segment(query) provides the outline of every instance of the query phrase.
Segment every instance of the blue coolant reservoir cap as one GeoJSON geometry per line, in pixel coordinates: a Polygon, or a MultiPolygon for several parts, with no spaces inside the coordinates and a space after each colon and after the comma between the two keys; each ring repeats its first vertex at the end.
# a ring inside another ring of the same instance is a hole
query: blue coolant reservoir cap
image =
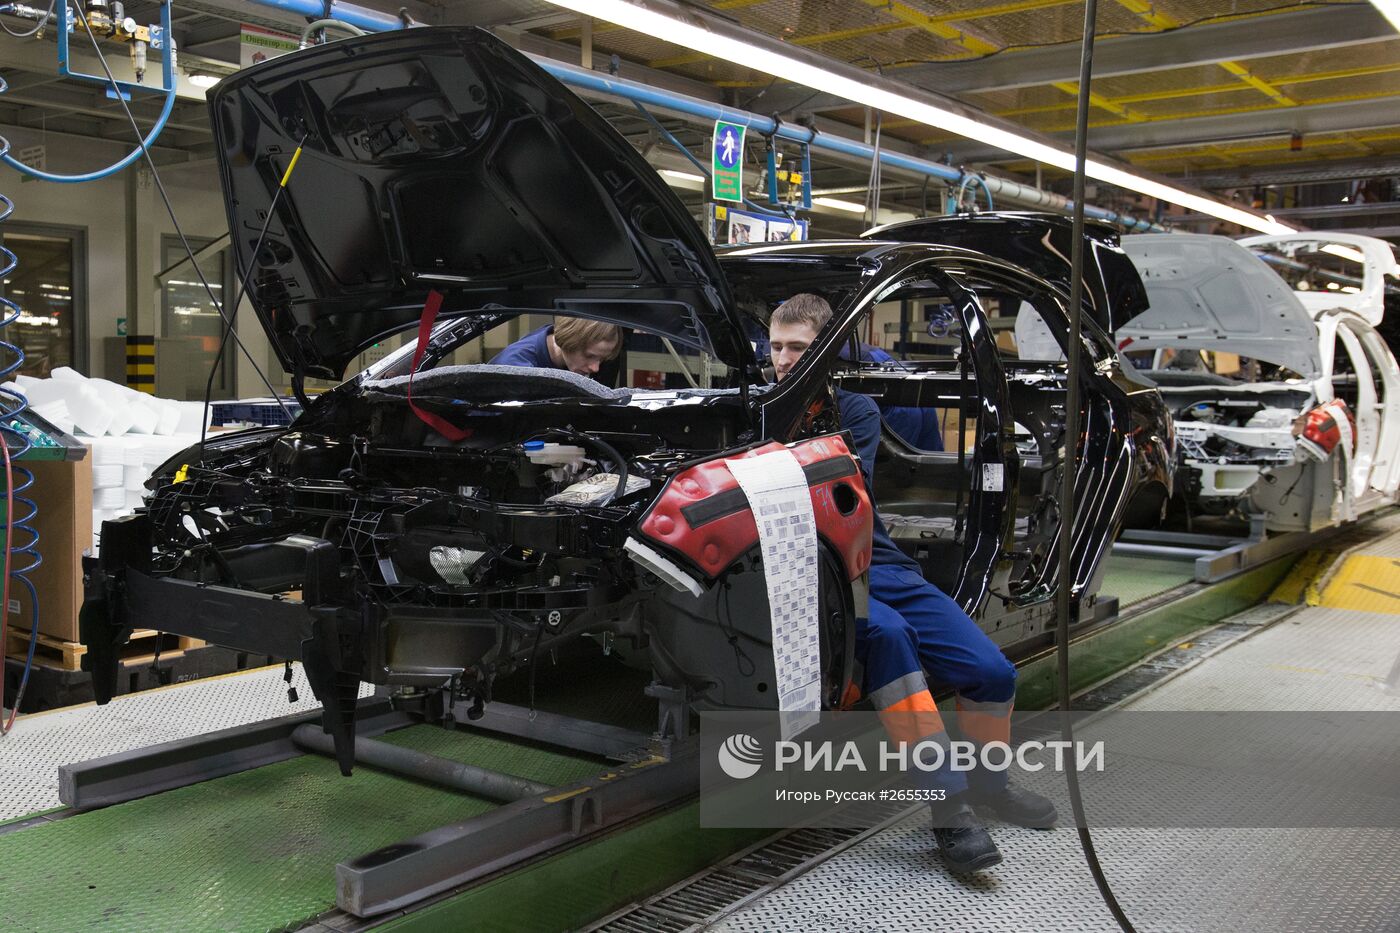
{"type": "Polygon", "coordinates": [[[525,451],[535,451],[544,450],[545,442],[538,440],[525,441],[522,446],[525,451]]]}

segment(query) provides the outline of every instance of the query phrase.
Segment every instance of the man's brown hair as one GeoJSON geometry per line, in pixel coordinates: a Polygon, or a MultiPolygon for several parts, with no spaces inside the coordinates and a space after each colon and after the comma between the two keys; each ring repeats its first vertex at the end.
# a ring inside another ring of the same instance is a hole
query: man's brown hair
{"type": "Polygon", "coordinates": [[[814,332],[820,332],[833,315],[833,311],[829,303],[821,296],[811,293],[800,293],[791,297],[775,309],[770,319],[770,327],[777,324],[785,325],[804,324],[812,328],[814,332]]]}
{"type": "Polygon", "coordinates": [[[556,317],[553,334],[556,345],[562,350],[572,353],[584,352],[595,343],[604,342],[611,342],[614,346],[607,359],[615,359],[622,350],[622,331],[617,325],[580,318],[568,317],[556,317]]]}

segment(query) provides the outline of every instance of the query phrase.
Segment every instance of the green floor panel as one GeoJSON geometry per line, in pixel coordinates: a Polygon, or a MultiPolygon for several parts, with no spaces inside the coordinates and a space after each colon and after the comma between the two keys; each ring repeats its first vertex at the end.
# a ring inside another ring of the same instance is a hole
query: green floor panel
{"type": "MultiPolygon", "coordinates": [[[[493,803],[360,767],[352,778],[342,778],[332,760],[313,754],[52,823],[0,836],[0,889],[10,892],[0,901],[0,931],[142,931],[260,931],[292,928],[335,905],[334,865],[343,860],[491,809],[493,803]]],[[[456,734],[434,727],[416,726],[388,736],[385,740],[549,783],[577,780],[601,769],[600,761],[532,748],[490,737],[456,734]]]]}
{"type": "Polygon", "coordinates": [[[1151,598],[1177,586],[1194,580],[1194,560],[1122,555],[1110,555],[1104,562],[1105,573],[1100,593],[1118,597],[1120,608],[1151,598]]]}
{"type": "Polygon", "coordinates": [[[768,829],[700,829],[698,803],[693,803],[589,843],[585,843],[386,924],[379,929],[396,933],[439,933],[443,931],[470,930],[485,933],[548,933],[572,930],[667,887],[772,834],[768,829]]]}

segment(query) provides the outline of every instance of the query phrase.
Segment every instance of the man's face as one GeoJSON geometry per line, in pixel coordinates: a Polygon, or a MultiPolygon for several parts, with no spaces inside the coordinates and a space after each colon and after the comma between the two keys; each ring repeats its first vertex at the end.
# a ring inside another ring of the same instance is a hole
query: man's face
{"type": "Polygon", "coordinates": [[[616,341],[604,341],[593,342],[581,351],[570,351],[559,348],[565,367],[574,373],[592,377],[598,372],[602,364],[612,357],[616,346],[616,341]]]}
{"type": "Polygon", "coordinates": [[[795,366],[817,336],[817,331],[806,323],[787,324],[783,323],[775,323],[770,326],[770,353],[777,380],[783,380],[795,366]]]}

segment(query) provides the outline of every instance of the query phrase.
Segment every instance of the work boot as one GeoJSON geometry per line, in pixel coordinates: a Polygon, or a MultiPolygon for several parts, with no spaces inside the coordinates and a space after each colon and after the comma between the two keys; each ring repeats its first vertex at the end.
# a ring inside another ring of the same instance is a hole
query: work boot
{"type": "Polygon", "coordinates": [[[981,790],[969,788],[966,799],[973,805],[990,809],[1000,820],[1027,828],[1052,829],[1059,817],[1054,803],[1049,798],[1009,782],[1005,787],[994,790],[981,790]]]}
{"type": "Polygon", "coordinates": [[[957,874],[969,873],[992,867],[1002,861],[1002,856],[986,829],[969,806],[960,802],[946,802],[932,806],[934,834],[940,852],[950,871],[957,874]]]}

